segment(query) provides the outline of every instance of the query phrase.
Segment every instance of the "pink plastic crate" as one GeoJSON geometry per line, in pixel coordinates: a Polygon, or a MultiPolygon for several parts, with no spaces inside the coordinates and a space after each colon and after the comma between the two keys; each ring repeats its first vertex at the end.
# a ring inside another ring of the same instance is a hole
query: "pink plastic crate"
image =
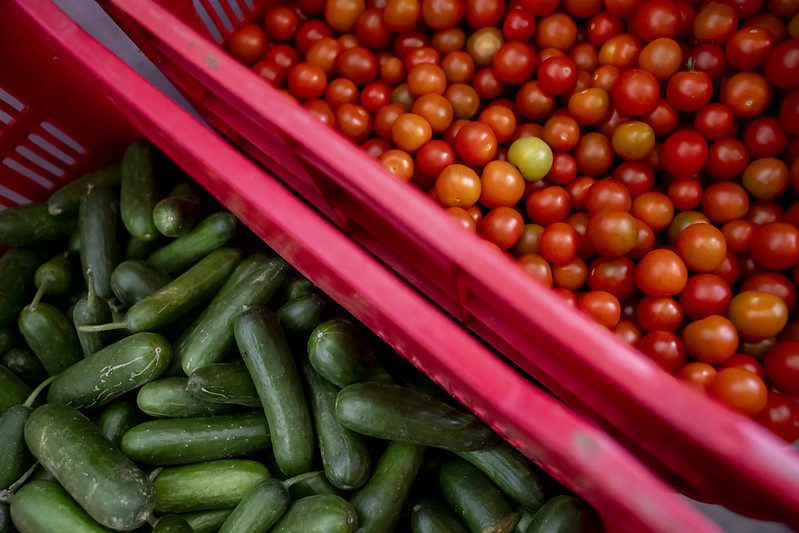
{"type": "Polygon", "coordinates": [[[575,408],[619,432],[625,442],[657,467],[669,469],[702,497],[719,501],[750,514],[781,519],[799,526],[799,458],[789,447],[748,419],[729,412],[680,383],[565,304],[558,296],[531,281],[514,263],[484,247],[477,238],[460,229],[421,192],[391,177],[379,164],[348,141],[320,125],[309,115],[218,47],[232,30],[261,15],[269,0],[110,0],[107,7],[132,37],[186,95],[209,121],[351,235],[430,297],[575,408]]]}
{"type": "Polygon", "coordinates": [[[0,55],[5,61],[0,73],[0,108],[12,118],[0,114],[0,159],[6,168],[0,175],[0,195],[5,206],[46,198],[52,188],[118,159],[129,141],[145,135],[300,271],[552,475],[593,504],[609,529],[623,531],[717,531],[714,527],[649,472],[612,439],[523,378],[489,351],[271,177],[194,119],[81,30],[47,0],[9,0],[0,4],[0,55]],[[42,128],[70,148],[73,161],[67,166],[58,165],[59,152],[49,147],[36,152],[39,158],[17,159],[41,133],[42,128]],[[40,174],[52,164],[62,169],[42,184],[28,174],[40,174]],[[5,106],[17,111],[12,116],[5,106]]]}

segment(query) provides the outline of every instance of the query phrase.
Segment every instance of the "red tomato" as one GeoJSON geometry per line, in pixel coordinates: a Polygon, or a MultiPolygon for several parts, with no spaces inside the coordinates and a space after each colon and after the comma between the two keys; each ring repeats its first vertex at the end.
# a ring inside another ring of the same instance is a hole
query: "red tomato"
{"type": "Polygon", "coordinates": [[[799,341],[787,340],[774,345],[766,354],[764,358],[764,367],[765,373],[770,382],[781,391],[790,394],[795,395],[799,394],[799,341]]]}
{"type": "MultiPolygon", "coordinates": [[[[685,112],[695,112],[705,107],[709,102],[713,93],[713,85],[710,77],[706,72],[688,70],[688,71],[679,72],[669,79],[666,90],[666,95],[668,102],[678,110],[685,112]]],[[[689,68],[693,68],[693,62],[689,61],[689,68]]]]}
{"type": "Polygon", "coordinates": [[[682,340],[677,336],[670,332],[664,331],[653,331],[644,336],[640,341],[637,348],[646,355],[666,371],[673,373],[682,366],[686,358],[686,353],[682,340]]]}
{"type": "Polygon", "coordinates": [[[706,140],[699,134],[693,131],[678,131],[668,137],[662,147],[661,160],[665,170],[676,176],[690,176],[700,171],[707,161],[708,149],[706,140]]]}
{"type": "Polygon", "coordinates": [[[732,294],[729,284],[717,274],[697,274],[689,278],[680,296],[680,303],[686,316],[694,321],[712,315],[726,315],[732,298],[732,294]]]}
{"type": "Polygon", "coordinates": [[[643,115],[650,112],[657,106],[660,95],[659,85],[655,77],[647,71],[640,69],[631,69],[622,73],[614,85],[612,91],[613,100],[617,110],[623,114],[632,116],[643,115]]]}

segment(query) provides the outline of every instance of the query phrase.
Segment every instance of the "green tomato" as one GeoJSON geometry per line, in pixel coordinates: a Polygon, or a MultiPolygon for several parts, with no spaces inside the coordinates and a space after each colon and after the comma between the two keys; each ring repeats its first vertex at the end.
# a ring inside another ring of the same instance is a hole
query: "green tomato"
{"type": "Polygon", "coordinates": [[[509,148],[507,157],[509,162],[518,167],[526,181],[537,181],[543,179],[549,171],[553,162],[553,155],[550,147],[541,138],[529,136],[517,139],[509,148]]]}

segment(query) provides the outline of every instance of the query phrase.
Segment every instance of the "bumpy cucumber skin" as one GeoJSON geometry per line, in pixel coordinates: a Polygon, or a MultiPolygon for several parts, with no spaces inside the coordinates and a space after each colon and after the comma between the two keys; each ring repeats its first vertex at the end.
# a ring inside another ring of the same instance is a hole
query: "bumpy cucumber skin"
{"type": "Polygon", "coordinates": [[[209,402],[254,407],[263,407],[246,366],[233,363],[215,363],[200,368],[190,375],[186,389],[198,398],[209,402]]]}
{"type": "Polygon", "coordinates": [[[311,470],[315,449],[311,419],[302,384],[291,350],[276,316],[265,308],[254,308],[240,315],[235,324],[235,337],[262,403],[271,432],[274,455],[280,469],[287,476],[294,476],[311,470]]]}
{"type": "Polygon", "coordinates": [[[355,531],[358,525],[358,516],[353,506],[338,496],[330,495],[317,495],[308,497],[295,501],[271,531],[275,533],[351,533],[355,531]]]}
{"type": "Polygon", "coordinates": [[[30,350],[23,348],[14,348],[6,352],[2,360],[2,364],[4,365],[27,384],[31,385],[39,383],[46,377],[46,373],[40,362],[30,350]]]}
{"type": "Polygon", "coordinates": [[[148,296],[158,291],[170,282],[171,278],[159,269],[144,261],[138,260],[129,260],[118,264],[111,276],[111,287],[116,297],[123,303],[128,306],[134,305],[148,296]]]}
{"type": "Polygon", "coordinates": [[[471,414],[450,406],[414,389],[383,382],[365,382],[351,385],[340,392],[336,402],[336,416],[343,425],[356,432],[384,439],[411,442],[422,445],[438,447],[454,451],[468,451],[483,448],[494,440],[495,436],[491,430],[471,414]]]}
{"type": "Polygon", "coordinates": [[[28,306],[23,309],[18,320],[18,327],[28,345],[40,361],[49,375],[59,374],[83,358],[83,353],[74,326],[60,310],[48,304],[40,302],[33,307],[28,306]]]}
{"type": "Polygon", "coordinates": [[[308,355],[313,366],[324,378],[342,388],[354,383],[365,381],[391,381],[390,377],[380,364],[353,323],[345,319],[334,319],[323,323],[314,329],[308,340],[308,355]]]}
{"type": "Polygon", "coordinates": [[[236,317],[246,309],[267,303],[283,284],[289,270],[288,264],[280,258],[270,258],[260,254],[254,254],[242,261],[222,288],[212,301],[176,343],[175,352],[180,359],[184,371],[188,376],[198,369],[213,363],[219,362],[234,345],[233,327],[236,317]]]}
{"type": "Polygon", "coordinates": [[[238,505],[220,528],[219,533],[240,533],[244,532],[253,533],[265,532],[278,521],[288,508],[291,501],[289,495],[281,481],[271,479],[255,487],[238,505]]]}
{"type": "Polygon", "coordinates": [[[139,416],[138,411],[134,403],[127,399],[120,399],[108,405],[101,413],[97,421],[97,425],[104,437],[118,447],[124,434],[137,424],[139,416]]]}
{"type": "Polygon", "coordinates": [[[89,280],[86,274],[89,269],[96,294],[105,299],[111,298],[113,294],[111,288],[110,279],[118,257],[117,245],[116,241],[118,212],[117,200],[110,190],[103,188],[94,190],[82,198],[79,217],[79,226],[81,233],[81,241],[80,254],[82,269],[88,285],[89,280]]]}
{"type": "Polygon", "coordinates": [[[338,389],[319,375],[306,359],[302,364],[302,371],[314,420],[323,465],[326,476],[336,487],[346,490],[353,490],[362,486],[369,478],[371,462],[370,455],[362,437],[341,425],[335,415],[335,405],[338,389]]]}
{"type": "Polygon", "coordinates": [[[75,228],[78,220],[73,216],[53,216],[48,212],[47,203],[31,203],[6,209],[0,213],[0,243],[12,247],[26,247],[53,241],[67,237],[75,228]]]}
{"type": "Polygon", "coordinates": [[[233,509],[218,509],[212,510],[184,513],[179,515],[188,523],[194,533],[216,533],[231,513],[233,509]]]}
{"type": "Polygon", "coordinates": [[[157,191],[154,172],[154,157],[153,148],[144,142],[137,142],[130,146],[124,156],[121,165],[121,182],[120,209],[123,222],[129,233],[138,239],[145,241],[150,241],[156,238],[159,234],[153,220],[153,211],[157,201],[157,191]]]}
{"type": "Polygon", "coordinates": [[[352,504],[357,511],[360,518],[359,532],[368,533],[379,533],[395,530],[400,513],[411,490],[424,456],[424,447],[409,443],[395,442],[390,443],[376,466],[374,473],[366,485],[357,492],[352,499],[352,504]]]}
{"type": "Polygon", "coordinates": [[[311,331],[319,325],[322,320],[322,313],[326,304],[326,300],[315,294],[308,294],[289,301],[279,308],[276,313],[284,330],[290,338],[297,339],[302,338],[306,338],[311,331]]]}
{"type": "Polygon", "coordinates": [[[187,389],[187,377],[171,377],[158,379],[143,386],[137,394],[137,404],[140,410],[152,417],[159,418],[186,418],[227,414],[236,410],[236,406],[205,401],[191,394],[187,389]]]}
{"type": "Polygon", "coordinates": [[[44,259],[45,255],[40,251],[29,249],[13,249],[0,256],[0,327],[5,328],[15,324],[22,307],[28,303],[29,294],[34,283],[34,271],[44,259]]]}
{"type": "Polygon", "coordinates": [[[168,244],[152,253],[148,259],[150,263],[171,275],[183,270],[200,258],[221,247],[234,236],[237,222],[235,216],[227,212],[220,212],[211,215],[202,221],[188,233],[174,240],[168,244]]]}
{"type": "Polygon", "coordinates": [[[163,336],[152,333],[138,333],[125,338],[78,362],[63,372],[52,382],[48,394],[48,401],[64,403],[77,408],[89,408],[102,405],[157,378],[168,366],[172,356],[170,344],[163,336]]]}
{"type": "Polygon", "coordinates": [[[171,196],[165,198],[156,204],[153,213],[154,224],[160,233],[168,237],[178,237],[186,233],[192,229],[196,223],[201,212],[202,203],[200,197],[194,194],[185,194],[187,195],[171,196]]]}
{"type": "Polygon", "coordinates": [[[12,407],[23,403],[31,392],[30,388],[18,377],[6,367],[0,366],[0,415],[12,407]]]}
{"type": "Polygon", "coordinates": [[[269,446],[269,430],[264,416],[260,413],[248,413],[211,417],[155,420],[146,422],[129,430],[124,436],[121,442],[121,450],[135,461],[142,463],[167,466],[202,462],[243,456],[263,450],[269,446]]]}
{"type": "Polygon", "coordinates": [[[428,502],[423,501],[416,503],[413,507],[411,517],[411,529],[413,533],[468,533],[468,530],[447,512],[438,505],[428,502]]]}
{"type": "Polygon", "coordinates": [[[24,426],[31,412],[29,407],[22,405],[17,405],[5,411],[0,417],[0,490],[5,490],[24,473],[30,462],[30,458],[24,442],[24,426]]]}
{"type": "MultiPolygon", "coordinates": [[[[76,304],[72,312],[73,321],[76,327],[92,325],[98,325],[107,323],[111,321],[113,317],[111,308],[105,299],[99,297],[91,287],[90,292],[79,300],[76,304]]],[[[99,351],[109,344],[113,337],[111,332],[83,332],[78,330],[77,335],[85,356],[91,355],[99,351]]]]}
{"type": "Polygon", "coordinates": [[[76,532],[85,533],[107,533],[111,531],[95,521],[57,482],[38,480],[27,483],[13,497],[10,508],[11,518],[17,529],[22,533],[76,532]]]}
{"type": "Polygon", "coordinates": [[[525,533],[564,533],[601,531],[598,523],[598,519],[594,516],[589,507],[579,500],[571,496],[561,495],[547,501],[536,513],[525,533]]]}
{"type": "Polygon", "coordinates": [[[158,519],[158,521],[152,531],[152,533],[193,533],[192,528],[184,518],[178,515],[173,514],[169,514],[158,519]]]}
{"type": "Polygon", "coordinates": [[[119,185],[121,180],[121,164],[116,164],[86,175],[65,185],[54,191],[48,200],[47,204],[48,210],[51,215],[59,215],[63,213],[74,213],[78,212],[81,199],[85,194],[97,188],[104,187],[115,187],[119,185]]]}
{"type": "Polygon", "coordinates": [[[269,472],[262,464],[252,461],[231,459],[167,468],[161,471],[153,481],[155,496],[155,511],[163,513],[182,512],[234,507],[256,486],[270,478],[269,472]]]}
{"type": "Polygon", "coordinates": [[[146,474],[109,442],[92,422],[79,412],[62,404],[50,403],[36,409],[30,416],[25,427],[25,440],[28,448],[37,460],[49,471],[88,514],[102,525],[113,529],[132,530],[144,523],[153,506],[153,487],[146,474]]]}

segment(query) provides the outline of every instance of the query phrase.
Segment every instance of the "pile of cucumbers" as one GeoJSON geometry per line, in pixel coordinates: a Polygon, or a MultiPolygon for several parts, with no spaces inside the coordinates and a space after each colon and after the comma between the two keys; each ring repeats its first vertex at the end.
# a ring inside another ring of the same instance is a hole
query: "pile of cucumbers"
{"type": "Polygon", "coordinates": [[[0,259],[0,533],[133,531],[250,533],[377,532],[570,532],[602,529],[593,511],[557,484],[352,319],[201,192],[176,177],[180,173],[146,143],[130,145],[121,164],[90,174],[56,191],[47,201],[0,211],[0,243],[12,247],[0,259]]]}

